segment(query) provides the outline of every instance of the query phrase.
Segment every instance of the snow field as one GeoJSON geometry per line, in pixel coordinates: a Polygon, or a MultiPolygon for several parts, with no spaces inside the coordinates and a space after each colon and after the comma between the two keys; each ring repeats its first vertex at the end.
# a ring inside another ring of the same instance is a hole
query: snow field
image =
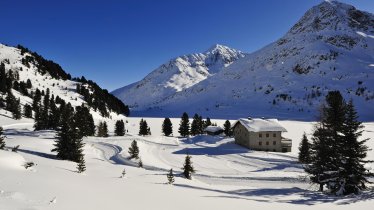
{"type": "MultiPolygon", "coordinates": [[[[347,197],[340,199],[323,195],[313,191],[316,188],[303,180],[305,175],[301,166],[296,162],[297,148],[303,132],[312,133],[313,122],[279,121],[290,132],[284,133],[285,137],[293,139],[293,153],[279,153],[251,151],[233,144],[230,138],[204,136],[194,137],[189,140],[178,138],[177,131],[180,119],[172,118],[174,137],[161,137],[162,118],[146,118],[153,135],[145,137],[137,137],[139,118],[127,118],[126,129],[130,130],[126,136],[104,138],[90,137],[83,139],[86,144],[84,149],[87,171],[82,174],[76,173],[76,164],[69,161],[56,160],[50,151],[53,147],[55,133],[51,131],[32,132],[32,123],[28,120],[15,121],[0,115],[0,125],[4,127],[7,136],[6,143],[9,148],[20,144],[20,149],[18,153],[7,151],[0,151],[0,209],[87,209],[94,210],[127,208],[134,209],[225,209],[233,208],[240,209],[301,209],[323,209],[332,208],[337,209],[368,208],[373,205],[372,194],[368,193],[359,198],[347,197]],[[192,156],[193,164],[197,172],[190,181],[179,176],[187,149],[192,156]],[[137,160],[128,160],[128,148],[133,140],[137,139],[144,168],[133,167],[128,165],[137,165],[137,160]],[[175,170],[176,180],[174,186],[166,185],[166,173],[171,167],[175,170]],[[31,161],[37,165],[25,170],[22,164],[31,161]],[[126,171],[126,178],[119,178],[125,167],[126,171]]],[[[374,123],[365,123],[364,137],[374,138],[374,123]]],[[[108,121],[111,132],[115,120],[108,121]]],[[[224,120],[211,120],[219,125],[223,124],[224,120]]],[[[370,148],[374,148],[373,139],[368,143],[370,148]]],[[[374,158],[372,152],[368,156],[374,158]]]]}

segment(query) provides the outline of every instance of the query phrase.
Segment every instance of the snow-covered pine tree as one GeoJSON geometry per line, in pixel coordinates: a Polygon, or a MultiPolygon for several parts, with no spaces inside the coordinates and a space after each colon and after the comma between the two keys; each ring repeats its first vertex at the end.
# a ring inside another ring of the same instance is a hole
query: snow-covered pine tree
{"type": "Polygon", "coordinates": [[[139,157],[138,166],[139,168],[143,168],[143,163],[141,157],[139,157]]]}
{"type": "Polygon", "coordinates": [[[165,118],[162,125],[162,131],[165,136],[170,136],[173,132],[172,122],[171,122],[170,118],[165,118]]]}
{"type": "Polygon", "coordinates": [[[74,118],[75,118],[76,126],[78,127],[80,135],[83,136],[94,136],[95,132],[95,128],[94,121],[89,109],[84,105],[76,107],[76,112],[74,118]]]}
{"type": "Polygon", "coordinates": [[[139,135],[146,136],[146,135],[150,135],[150,128],[149,128],[147,123],[146,120],[142,119],[141,120],[139,124],[139,135]]]}
{"type": "Polygon", "coordinates": [[[75,126],[74,117],[74,111],[69,102],[64,109],[64,113],[62,113],[61,122],[60,128],[58,130],[54,146],[56,147],[52,151],[57,153],[57,157],[64,160],[70,160],[78,163],[80,159],[83,155],[83,148],[84,144],[82,141],[82,137],[79,133],[79,129],[75,126]]]}
{"type": "Polygon", "coordinates": [[[115,124],[115,128],[114,132],[116,136],[124,136],[125,134],[125,125],[123,120],[118,120],[118,122],[117,120],[115,124]]]}
{"type": "Polygon", "coordinates": [[[56,130],[59,124],[60,118],[60,112],[57,106],[56,105],[54,98],[51,98],[50,103],[50,112],[48,120],[48,127],[51,129],[56,130]]]}
{"type": "Polygon", "coordinates": [[[82,155],[79,159],[77,165],[77,172],[80,173],[84,172],[86,169],[84,155],[82,155]]]}
{"type": "Polygon", "coordinates": [[[363,124],[358,120],[357,110],[356,112],[352,99],[350,100],[346,106],[346,110],[343,133],[343,141],[341,146],[342,158],[340,162],[341,164],[339,174],[339,178],[337,182],[340,188],[337,190],[336,194],[340,195],[344,194],[345,195],[353,193],[358,193],[366,188],[369,182],[368,178],[374,176],[374,174],[365,168],[365,164],[369,163],[374,161],[366,160],[367,154],[369,148],[364,144],[370,139],[358,140],[362,135],[363,124]]]}
{"type": "Polygon", "coordinates": [[[14,102],[13,107],[12,117],[17,120],[21,119],[22,115],[22,112],[20,103],[20,99],[16,99],[14,102]]]}
{"type": "Polygon", "coordinates": [[[182,137],[185,137],[189,135],[190,133],[190,126],[188,114],[185,112],[184,112],[181,118],[179,130],[179,132],[182,137]]]}
{"type": "Polygon", "coordinates": [[[183,168],[182,168],[184,176],[186,177],[184,178],[190,179],[192,178],[192,174],[196,172],[195,171],[194,168],[192,164],[191,157],[188,153],[185,158],[185,162],[183,168]]]}
{"type": "Polygon", "coordinates": [[[311,146],[305,133],[304,132],[302,139],[300,143],[299,150],[298,159],[300,163],[309,164],[311,160],[310,148],[311,146]]]}
{"type": "Polygon", "coordinates": [[[29,104],[25,104],[24,107],[23,112],[23,116],[27,118],[32,118],[32,108],[29,104]]]}
{"type": "Polygon", "coordinates": [[[232,131],[231,124],[229,120],[226,120],[224,124],[224,132],[226,136],[232,136],[232,131]]]}
{"type": "Polygon", "coordinates": [[[175,181],[172,167],[169,171],[169,173],[167,175],[168,184],[173,184],[175,181]]]}
{"type": "Polygon", "coordinates": [[[3,129],[4,128],[0,127],[0,148],[1,150],[5,149],[5,137],[3,135],[3,129]]]}
{"type": "Polygon", "coordinates": [[[341,134],[344,132],[345,110],[345,102],[339,91],[330,91],[326,97],[326,102],[322,108],[321,113],[321,120],[316,126],[312,137],[311,156],[310,164],[305,167],[305,171],[310,174],[310,178],[312,182],[319,184],[321,192],[322,191],[325,184],[332,192],[336,192],[340,188],[337,184],[342,157],[342,142],[343,138],[341,134]]]}
{"type": "Polygon", "coordinates": [[[97,128],[98,131],[97,136],[100,137],[106,137],[110,136],[108,134],[108,129],[107,124],[104,120],[104,122],[100,122],[98,126],[98,130],[97,128]]]}
{"type": "Polygon", "coordinates": [[[0,66],[0,92],[5,93],[7,92],[7,86],[6,88],[7,81],[6,83],[7,79],[6,74],[5,67],[4,63],[1,63],[0,66]]]}
{"type": "Polygon", "coordinates": [[[203,123],[199,120],[201,119],[199,115],[197,114],[195,114],[193,118],[193,120],[191,124],[190,134],[193,136],[195,136],[199,134],[201,134],[201,123],[203,123]]]}
{"type": "Polygon", "coordinates": [[[128,151],[128,152],[130,155],[130,159],[134,159],[132,158],[138,159],[139,157],[139,148],[137,144],[137,141],[135,140],[134,139],[128,151]]]}
{"type": "Polygon", "coordinates": [[[21,111],[20,102],[19,98],[18,101],[13,94],[11,89],[7,91],[6,104],[6,105],[5,109],[11,112],[12,112],[12,114],[13,118],[17,120],[21,118],[21,111]]]}

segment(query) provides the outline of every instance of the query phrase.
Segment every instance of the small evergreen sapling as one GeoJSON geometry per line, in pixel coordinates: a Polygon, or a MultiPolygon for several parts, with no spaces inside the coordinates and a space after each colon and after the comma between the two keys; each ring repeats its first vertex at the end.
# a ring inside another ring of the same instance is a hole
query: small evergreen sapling
{"type": "Polygon", "coordinates": [[[143,168],[143,163],[141,158],[139,158],[138,166],[139,168],[143,168]]]}
{"type": "Polygon", "coordinates": [[[124,168],[123,170],[120,178],[124,178],[126,174],[126,169],[124,168]]]}
{"type": "Polygon", "coordinates": [[[185,158],[185,162],[183,168],[182,168],[184,176],[186,177],[184,178],[190,179],[192,178],[192,174],[196,172],[195,171],[192,164],[191,157],[191,156],[187,154],[187,156],[185,158]]]}
{"type": "Polygon", "coordinates": [[[169,118],[165,118],[162,125],[162,131],[165,136],[170,136],[173,132],[172,123],[170,119],[169,118]]]}
{"type": "Polygon", "coordinates": [[[172,167],[169,171],[169,173],[167,175],[168,184],[173,184],[175,181],[172,167]]]}
{"type": "Polygon", "coordinates": [[[310,148],[310,144],[307,137],[305,133],[304,132],[302,139],[301,143],[300,141],[299,152],[298,159],[300,163],[309,164],[311,160],[310,148]]]}
{"type": "Polygon", "coordinates": [[[190,133],[190,126],[188,114],[185,112],[184,112],[181,118],[179,130],[179,132],[182,137],[185,137],[189,135],[190,133]]]}
{"type": "Polygon", "coordinates": [[[137,146],[137,142],[136,140],[132,140],[134,141],[132,142],[128,152],[129,152],[130,156],[130,159],[134,159],[132,158],[138,159],[139,157],[139,147],[137,146]]]}
{"type": "Polygon", "coordinates": [[[14,146],[12,149],[12,152],[16,152],[17,153],[19,149],[20,145],[16,145],[18,146],[14,146]]]}

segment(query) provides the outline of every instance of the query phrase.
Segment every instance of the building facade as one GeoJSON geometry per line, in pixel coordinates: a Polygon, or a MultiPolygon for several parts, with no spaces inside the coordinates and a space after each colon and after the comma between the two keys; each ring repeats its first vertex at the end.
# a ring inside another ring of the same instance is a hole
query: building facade
{"type": "Polygon", "coordinates": [[[242,118],[244,119],[240,119],[233,124],[233,131],[235,139],[235,143],[250,149],[256,150],[278,152],[291,152],[292,141],[288,139],[282,138],[282,132],[286,132],[286,129],[279,124],[277,120],[273,119],[254,119],[250,118],[246,119],[242,118]]]}

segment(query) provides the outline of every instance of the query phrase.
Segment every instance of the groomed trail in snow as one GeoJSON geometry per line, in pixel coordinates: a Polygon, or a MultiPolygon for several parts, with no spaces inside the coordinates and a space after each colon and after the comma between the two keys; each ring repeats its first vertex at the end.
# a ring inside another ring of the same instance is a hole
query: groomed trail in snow
{"type": "MultiPolygon", "coordinates": [[[[7,118],[5,114],[0,117],[0,126],[4,126],[8,149],[20,144],[19,152],[0,151],[0,209],[64,209],[94,210],[127,208],[132,209],[233,209],[260,209],[304,209],[354,209],[358,208],[367,209],[374,204],[374,194],[366,192],[357,197],[350,196],[339,199],[315,192],[316,187],[307,182],[301,165],[297,163],[297,149],[303,131],[310,135],[314,123],[291,121],[279,121],[290,132],[284,133],[285,137],[293,139],[292,153],[281,153],[252,151],[234,144],[233,139],[220,136],[213,137],[204,135],[190,138],[179,138],[177,132],[180,119],[172,119],[174,133],[174,137],[165,137],[161,135],[162,118],[145,118],[150,126],[152,135],[144,137],[137,135],[140,118],[127,118],[126,129],[130,132],[121,138],[112,136],[107,138],[89,137],[84,139],[85,145],[84,149],[87,171],[82,174],[76,173],[76,164],[69,161],[57,160],[51,150],[53,148],[55,131],[32,131],[33,122],[25,119],[18,121],[7,118]],[[180,174],[187,151],[191,156],[196,172],[191,180],[185,180],[180,174]],[[144,168],[137,168],[138,160],[129,160],[128,148],[133,140],[137,140],[144,168]],[[171,167],[175,171],[176,180],[173,186],[166,184],[166,174],[171,167]],[[37,165],[27,169],[22,166],[26,162],[33,162],[37,165]],[[124,178],[120,178],[123,169],[127,170],[124,178]]],[[[365,123],[364,137],[374,138],[374,123],[365,123]]],[[[108,121],[109,129],[113,130],[114,121],[108,121]]],[[[224,124],[223,120],[211,120],[219,125],[224,124]]],[[[369,158],[374,160],[374,155],[370,151],[369,158]]],[[[374,148],[373,139],[368,146],[374,148]]]]}

